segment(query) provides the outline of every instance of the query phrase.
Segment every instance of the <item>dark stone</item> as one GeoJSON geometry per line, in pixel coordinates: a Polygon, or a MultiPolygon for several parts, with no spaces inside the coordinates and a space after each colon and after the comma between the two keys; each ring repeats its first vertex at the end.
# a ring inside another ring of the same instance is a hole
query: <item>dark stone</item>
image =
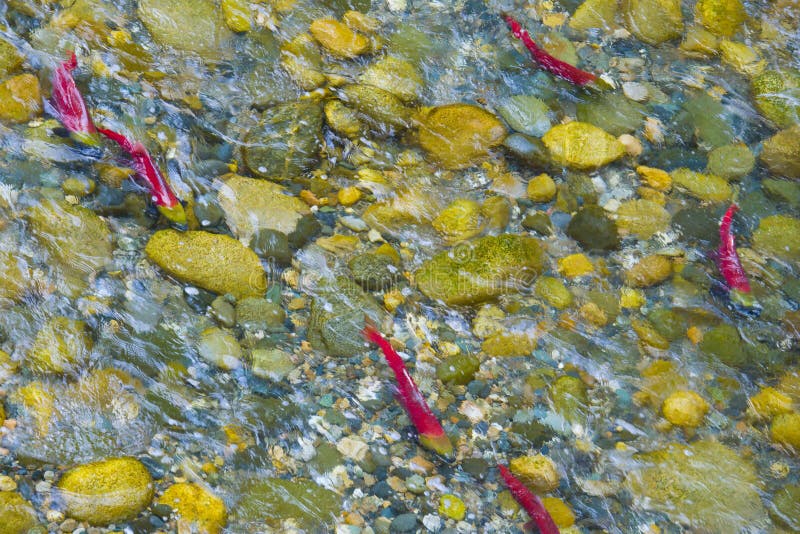
{"type": "Polygon", "coordinates": [[[619,247],[620,240],[615,222],[610,219],[603,208],[595,205],[589,205],[580,209],[571,220],[566,231],[567,235],[575,240],[586,250],[612,250],[619,247]]]}
{"type": "Polygon", "coordinates": [[[251,238],[250,247],[258,256],[269,261],[274,261],[277,265],[284,266],[288,265],[291,261],[292,256],[287,235],[276,230],[261,228],[255,232],[251,238]]]}
{"type": "Polygon", "coordinates": [[[405,513],[395,517],[390,526],[390,533],[401,533],[414,532],[416,529],[418,520],[415,514],[411,513],[405,513]]]}

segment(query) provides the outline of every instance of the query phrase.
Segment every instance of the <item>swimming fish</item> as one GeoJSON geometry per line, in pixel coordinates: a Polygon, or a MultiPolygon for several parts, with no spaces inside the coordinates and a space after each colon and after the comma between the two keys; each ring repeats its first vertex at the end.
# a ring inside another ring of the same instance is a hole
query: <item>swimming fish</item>
{"type": "Polygon", "coordinates": [[[180,229],[187,229],[187,219],[185,211],[182,205],[143,144],[137,141],[133,142],[123,135],[109,129],[97,129],[101,134],[117,143],[132,159],[132,167],[139,179],[144,182],[150,192],[153,201],[159,212],[175,226],[180,229]]]}
{"type": "Polygon", "coordinates": [[[45,105],[49,113],[58,119],[73,139],[88,146],[95,147],[100,147],[100,139],[97,129],[94,124],[82,95],[78,89],[71,73],[77,66],[77,57],[73,51],[67,60],[61,63],[54,71],[51,79],[52,83],[52,93],[50,101],[45,101],[45,105]]]}
{"type": "Polygon", "coordinates": [[[582,70],[570,64],[560,60],[547,53],[534,42],[527,31],[522,28],[518,21],[509,15],[504,15],[504,18],[514,36],[522,41],[525,46],[529,51],[534,62],[547,71],[578,86],[585,87],[591,87],[597,89],[605,89],[609,87],[607,83],[597,76],[593,74],[582,70]]]}
{"type": "Polygon", "coordinates": [[[740,258],[735,245],[735,237],[731,230],[733,216],[739,208],[737,204],[733,202],[727,210],[720,221],[720,245],[716,254],[716,261],[720,272],[729,290],[729,296],[734,303],[750,308],[756,307],[758,303],[751,293],[751,287],[746,274],[742,266],[740,258]]]}
{"type": "Polygon", "coordinates": [[[528,529],[538,528],[540,534],[559,534],[559,530],[551,516],[544,506],[540,498],[531,491],[518,479],[514,476],[506,466],[502,465],[498,465],[499,470],[505,484],[509,489],[514,498],[525,510],[532,519],[524,527],[528,529]]]}
{"type": "Polygon", "coordinates": [[[374,326],[368,323],[362,331],[363,335],[368,341],[377,345],[382,351],[388,364],[394,373],[397,384],[399,401],[407,413],[413,425],[417,430],[420,444],[445,458],[452,458],[453,446],[438,420],[431,410],[398,354],[387,339],[382,336],[374,326]]]}

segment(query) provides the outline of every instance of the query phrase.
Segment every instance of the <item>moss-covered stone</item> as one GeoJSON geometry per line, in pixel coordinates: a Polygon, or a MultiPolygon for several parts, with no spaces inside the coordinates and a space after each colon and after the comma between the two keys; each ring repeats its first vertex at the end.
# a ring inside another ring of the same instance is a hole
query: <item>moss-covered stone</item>
{"type": "Polygon", "coordinates": [[[551,157],[555,163],[578,169],[587,170],[595,169],[621,158],[625,153],[624,146],[614,137],[600,128],[588,123],[575,121],[565,124],[560,124],[553,127],[543,136],[542,141],[550,153],[551,157]]]}
{"type": "Polygon", "coordinates": [[[480,367],[480,361],[476,356],[466,353],[462,353],[450,357],[444,360],[437,365],[436,370],[437,378],[445,383],[451,383],[461,385],[466,385],[473,379],[475,374],[480,367]]]}
{"type": "Polygon", "coordinates": [[[24,59],[23,57],[12,44],[4,39],[0,38],[0,78],[4,78],[10,74],[15,73],[21,66],[24,59]]]}
{"type": "Polygon", "coordinates": [[[778,258],[794,261],[800,260],[800,220],[789,216],[781,215],[773,215],[762,219],[752,237],[752,243],[754,248],[764,253],[772,255],[778,258]]]}
{"type": "Polygon", "coordinates": [[[620,241],[617,225],[608,215],[603,208],[595,205],[589,205],[580,209],[570,221],[566,230],[567,235],[578,242],[585,250],[612,250],[618,248],[620,241]]]}
{"type": "Polygon", "coordinates": [[[536,137],[540,137],[550,129],[551,125],[549,106],[542,100],[532,95],[515,95],[504,99],[498,107],[498,112],[513,130],[536,137]]]}
{"type": "Polygon", "coordinates": [[[391,92],[380,88],[365,84],[349,84],[340,89],[339,95],[343,102],[360,112],[367,121],[380,129],[387,131],[403,130],[409,127],[411,123],[411,110],[405,107],[402,101],[391,92]]]}
{"type": "Polygon", "coordinates": [[[800,179],[800,124],[778,132],[773,136],[764,142],[762,152],[760,156],[761,162],[775,175],[795,179],[800,179]]]}
{"type": "Polygon", "coordinates": [[[104,525],[132,519],[150,504],[154,491],[152,478],[146,467],[134,458],[120,457],[81,465],[66,472],[58,483],[59,494],[66,506],[67,515],[81,521],[86,521],[94,525],[104,525]]]}
{"type": "Polygon", "coordinates": [[[182,51],[196,53],[206,58],[220,58],[225,43],[231,36],[220,11],[210,0],[189,0],[178,2],[167,0],[139,0],[138,5],[138,16],[155,40],[161,44],[182,51]]]}
{"type": "Polygon", "coordinates": [[[246,32],[252,30],[252,17],[247,0],[221,0],[220,5],[225,22],[229,29],[235,32],[240,33],[246,32]]]}
{"type": "Polygon", "coordinates": [[[738,30],[746,19],[747,15],[744,6],[740,0],[699,0],[695,7],[695,12],[697,20],[704,26],[712,32],[723,37],[732,37],[738,30]]]}
{"type": "Polygon", "coordinates": [[[626,484],[638,505],[648,509],[665,513],[675,521],[687,524],[697,529],[713,532],[736,532],[744,523],[754,528],[766,528],[766,516],[759,494],[759,478],[755,468],[741,453],[715,441],[700,441],[689,445],[673,444],[664,449],[637,455],[637,459],[642,462],[641,468],[628,473],[626,484]],[[724,488],[725,496],[721,500],[719,493],[709,488],[724,488]]]}
{"type": "Polygon", "coordinates": [[[772,505],[769,512],[772,520],[794,532],[800,531],[800,485],[790,484],[776,491],[771,500],[772,505]]]}
{"type": "Polygon", "coordinates": [[[753,169],[755,165],[755,157],[747,145],[740,143],[715,148],[709,153],[707,165],[707,172],[727,180],[738,180],[748,175],[753,169]]]}
{"type": "Polygon", "coordinates": [[[751,92],[756,106],[763,115],[779,127],[786,128],[794,124],[800,124],[800,70],[789,68],[782,70],[769,70],[753,78],[751,84],[751,92]]]}
{"type": "Polygon", "coordinates": [[[528,183],[527,190],[528,198],[534,202],[549,202],[555,197],[557,189],[555,181],[547,174],[540,174],[531,179],[528,183]]]}
{"type": "Polygon", "coordinates": [[[311,35],[328,51],[336,56],[344,58],[353,58],[366,53],[370,51],[370,42],[368,38],[354,31],[346,25],[334,19],[327,18],[325,19],[317,19],[312,22],[309,28],[311,35]]]}
{"type": "Polygon", "coordinates": [[[684,26],[680,0],[622,0],[621,7],[622,17],[626,28],[636,37],[647,44],[656,45],[681,36],[684,26]]]}
{"type": "Polygon", "coordinates": [[[274,478],[254,479],[245,483],[240,491],[241,498],[233,512],[234,519],[237,524],[262,529],[265,524],[272,528],[280,529],[284,520],[293,520],[301,529],[311,532],[324,532],[327,528],[331,528],[340,511],[342,499],[339,495],[316,484],[312,481],[300,478],[289,480],[274,478]]]}
{"type": "Polygon", "coordinates": [[[720,177],[715,175],[699,173],[686,168],[680,168],[673,171],[671,175],[674,185],[684,190],[693,196],[701,200],[716,202],[721,202],[729,200],[732,194],[732,188],[726,180],[720,177]]]}
{"type": "Polygon", "coordinates": [[[40,87],[38,78],[30,74],[23,74],[11,78],[0,84],[0,120],[11,123],[21,123],[32,119],[40,114],[42,108],[40,87]]]}
{"type": "Polygon", "coordinates": [[[449,305],[478,303],[530,284],[543,267],[543,254],[539,242],[532,238],[516,235],[504,234],[499,236],[489,236],[438,254],[423,264],[415,273],[415,280],[420,290],[431,299],[440,300],[449,305]]]}
{"type": "Polygon", "coordinates": [[[248,131],[242,151],[243,161],[252,174],[258,177],[279,180],[294,178],[313,167],[318,160],[322,142],[323,106],[319,101],[303,100],[278,105],[266,110],[261,123],[248,131]]]}
{"type": "Polygon", "coordinates": [[[360,83],[374,86],[389,92],[406,102],[410,102],[417,99],[422,88],[422,79],[416,67],[406,60],[391,56],[386,56],[367,67],[359,78],[360,83]]]}
{"type": "Polygon", "coordinates": [[[641,239],[648,239],[657,233],[667,230],[671,221],[671,216],[667,210],[662,206],[650,200],[636,199],[623,202],[616,211],[616,223],[618,227],[622,232],[632,234],[641,239]]]}
{"type": "Polygon", "coordinates": [[[800,413],[796,413],[783,414],[776,416],[773,420],[770,429],[771,436],[773,441],[791,450],[796,454],[800,454],[800,413]]]}
{"type": "Polygon", "coordinates": [[[471,238],[480,234],[484,226],[481,207],[479,203],[470,199],[457,199],[440,212],[438,216],[431,223],[435,230],[451,245],[471,238]]]}
{"type": "Polygon", "coordinates": [[[500,145],[506,136],[506,129],[494,115],[479,107],[465,104],[452,104],[433,108],[422,118],[419,130],[419,142],[423,149],[437,162],[449,169],[459,169],[468,167],[479,162],[489,154],[489,150],[500,145]]]}
{"type": "Polygon", "coordinates": [[[579,378],[572,376],[567,375],[559,377],[551,386],[549,393],[555,411],[562,417],[570,422],[579,422],[584,421],[588,413],[589,398],[588,397],[586,386],[579,378]]]}
{"type": "Polygon", "coordinates": [[[727,324],[721,324],[704,333],[703,338],[699,345],[699,349],[705,353],[714,356],[724,363],[735,367],[743,365],[747,362],[747,354],[742,345],[741,339],[737,330],[734,326],[727,324]]]}
{"type": "Polygon", "coordinates": [[[0,534],[28,534],[28,532],[39,524],[34,506],[18,493],[3,490],[0,494],[0,534]]]}
{"type": "Polygon", "coordinates": [[[192,530],[205,534],[218,534],[227,523],[227,511],[223,501],[203,486],[192,483],[176,483],[167,488],[157,502],[170,507],[178,518],[179,522],[184,524],[192,530]]]}
{"type": "Polygon", "coordinates": [[[655,308],[647,316],[648,320],[659,333],[670,341],[674,341],[683,337],[686,331],[686,321],[681,315],[668,308],[655,308]]]}
{"type": "Polygon", "coordinates": [[[87,364],[92,346],[92,341],[85,322],[60,316],[51,319],[39,330],[28,354],[26,364],[30,368],[42,373],[61,373],[78,371],[87,364]]]}
{"type": "Polygon", "coordinates": [[[379,290],[384,291],[388,291],[398,280],[400,274],[391,257],[382,254],[370,253],[366,253],[355,256],[348,262],[348,266],[352,272],[353,278],[359,285],[365,289],[373,291],[379,290]]]}
{"type": "Polygon", "coordinates": [[[161,230],[152,235],[145,248],[148,258],[170,275],[184,282],[196,285],[206,290],[221,294],[230,293],[239,298],[251,296],[264,296],[266,289],[266,276],[260,261],[254,252],[235,239],[228,236],[199,231],[181,232],[173,230],[161,230]]]}

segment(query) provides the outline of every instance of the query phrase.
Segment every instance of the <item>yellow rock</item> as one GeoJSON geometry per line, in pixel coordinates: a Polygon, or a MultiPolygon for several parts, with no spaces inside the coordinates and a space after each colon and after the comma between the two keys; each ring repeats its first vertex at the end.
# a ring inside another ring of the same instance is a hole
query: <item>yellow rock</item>
{"type": "Polygon", "coordinates": [[[593,302],[589,302],[582,305],[579,310],[579,313],[582,318],[590,324],[598,328],[607,325],[609,320],[608,315],[599,305],[593,302]]]}
{"type": "Polygon", "coordinates": [[[83,321],[75,320],[61,316],[50,319],[38,332],[27,357],[27,365],[38,372],[51,373],[59,373],[79,371],[88,361],[92,345],[92,340],[83,321]]]}
{"type": "Polygon", "coordinates": [[[563,529],[571,527],[575,524],[575,515],[571,509],[562,499],[555,497],[545,497],[541,499],[544,506],[551,516],[553,520],[560,529],[563,529]]]}
{"type": "Polygon", "coordinates": [[[558,260],[558,271],[568,278],[571,278],[586,275],[594,272],[594,266],[588,258],[583,254],[578,253],[567,256],[558,260]]]}
{"type": "Polygon", "coordinates": [[[672,186],[672,179],[669,173],[661,169],[644,166],[636,166],[636,172],[645,183],[654,189],[661,191],[669,191],[672,186]]]}
{"type": "Polygon", "coordinates": [[[451,494],[446,494],[441,497],[438,511],[440,515],[459,521],[463,520],[466,514],[466,506],[463,501],[463,500],[456,496],[451,494]]]}
{"type": "Polygon", "coordinates": [[[732,37],[738,30],[746,18],[746,12],[742,3],[740,0],[698,0],[695,9],[695,15],[698,21],[709,30],[718,35],[725,37],[732,37]]]}
{"type": "Polygon", "coordinates": [[[776,416],[773,420],[771,427],[771,434],[773,441],[790,448],[797,454],[800,453],[800,413],[795,412],[790,414],[783,414],[776,416]]]}
{"type": "Polygon", "coordinates": [[[16,391],[13,397],[13,401],[22,405],[30,416],[35,421],[37,432],[41,435],[46,435],[49,431],[50,422],[53,418],[55,406],[55,394],[50,387],[46,387],[42,382],[34,381],[16,391]]]}
{"type": "Polygon", "coordinates": [[[81,465],[66,472],[58,483],[59,494],[65,504],[67,515],[80,521],[86,521],[94,525],[105,525],[132,519],[150,504],[153,494],[153,481],[146,467],[135,458],[121,457],[81,465]]]}
{"type": "Polygon", "coordinates": [[[662,413],[667,420],[674,425],[689,428],[694,428],[700,425],[709,409],[709,404],[699,395],[693,391],[678,391],[666,398],[662,406],[662,413]]]}
{"type": "Polygon", "coordinates": [[[624,156],[625,148],[615,137],[594,125],[577,121],[564,124],[555,125],[541,138],[555,163],[579,169],[588,170],[595,169],[612,162],[624,156]]]}
{"type": "Polygon", "coordinates": [[[444,209],[431,223],[434,229],[445,239],[450,243],[454,243],[466,240],[479,234],[483,228],[483,224],[480,205],[475,201],[468,199],[457,199],[444,209]]]}
{"type": "Polygon", "coordinates": [[[487,337],[482,343],[481,348],[488,355],[494,357],[512,357],[527,356],[536,348],[537,342],[536,338],[531,333],[514,331],[498,330],[487,337]]]}
{"type": "Polygon", "coordinates": [[[27,264],[22,258],[15,254],[8,252],[0,252],[0,299],[5,299],[18,300],[23,296],[29,279],[27,264]]]}
{"type": "Polygon", "coordinates": [[[358,188],[350,186],[342,189],[337,192],[337,198],[340,204],[346,206],[350,206],[356,203],[361,199],[362,195],[361,191],[358,188]]]}
{"type": "Polygon", "coordinates": [[[344,24],[334,19],[316,19],[311,24],[309,30],[313,37],[328,51],[337,56],[345,58],[352,58],[366,53],[370,51],[370,42],[368,38],[354,31],[344,24]]]}
{"type": "Polygon", "coordinates": [[[616,220],[617,226],[623,233],[632,234],[641,239],[648,239],[655,234],[666,230],[671,222],[671,215],[664,207],[653,201],[642,199],[633,199],[622,203],[616,211],[616,220]]]}
{"type": "Polygon", "coordinates": [[[351,138],[357,137],[361,134],[363,127],[363,123],[359,120],[357,112],[343,103],[339,100],[328,100],[324,107],[324,111],[327,124],[338,134],[351,138]]]}
{"type": "Polygon", "coordinates": [[[673,273],[672,262],[668,257],[660,255],[651,255],[643,258],[635,265],[625,272],[625,282],[627,286],[641,288],[656,285],[668,279],[673,273]]]}
{"type": "Polygon", "coordinates": [[[527,189],[528,198],[534,202],[549,202],[556,196],[556,185],[553,179],[548,174],[540,174],[529,181],[527,189]]]}
{"type": "Polygon", "coordinates": [[[11,78],[0,84],[0,120],[15,123],[27,122],[39,114],[41,110],[41,94],[38,78],[30,74],[23,74],[11,78]]]}
{"type": "Polygon", "coordinates": [[[46,531],[43,527],[36,527],[39,523],[36,514],[36,510],[32,504],[15,491],[2,491],[0,494],[0,534],[26,534],[29,532],[34,532],[41,528],[46,531]]]}
{"type": "Polygon", "coordinates": [[[793,410],[793,403],[791,397],[771,387],[764,387],[755,395],[749,398],[750,407],[757,417],[765,419],[771,419],[777,415],[791,413],[793,410]]]}
{"type": "Polygon", "coordinates": [[[714,202],[720,202],[730,200],[733,191],[729,183],[721,177],[711,174],[698,173],[687,168],[680,168],[673,171],[671,175],[674,184],[700,200],[704,200],[714,202]]]}
{"type": "Polygon", "coordinates": [[[787,395],[795,402],[800,403],[800,372],[793,370],[785,372],[782,376],[777,387],[778,390],[787,395]]]}
{"type": "Polygon", "coordinates": [[[679,48],[689,56],[698,58],[711,57],[717,53],[719,46],[719,41],[718,37],[700,25],[689,27],[679,48]]]}
{"type": "Polygon", "coordinates": [[[687,329],[687,338],[694,344],[698,344],[702,341],[703,337],[703,333],[701,329],[696,326],[692,326],[687,329]]]}
{"type": "Polygon", "coordinates": [[[754,76],[759,74],[764,71],[767,62],[752,48],[746,44],[725,39],[720,42],[720,51],[722,60],[743,74],[750,76],[754,76]]]}
{"type": "Polygon", "coordinates": [[[376,19],[358,11],[351,10],[344,13],[342,17],[343,22],[355,30],[368,34],[374,33],[380,26],[380,22],[376,19]]]}
{"type": "Polygon", "coordinates": [[[548,457],[541,454],[531,456],[524,456],[516,458],[510,461],[509,466],[511,471],[515,475],[524,483],[537,493],[546,493],[554,490],[558,487],[560,479],[557,468],[553,460],[548,457]]]}
{"type": "Polygon", "coordinates": [[[621,5],[622,18],[627,29],[636,37],[643,42],[654,45],[679,37],[683,30],[683,19],[680,0],[622,0],[621,5]]]}
{"type": "Polygon", "coordinates": [[[189,531],[201,534],[216,534],[220,532],[227,522],[227,513],[224,502],[218,497],[202,486],[192,483],[177,483],[169,487],[157,501],[157,502],[171,507],[178,517],[179,522],[187,526],[189,531]]]}
{"type": "Polygon", "coordinates": [[[646,298],[642,292],[628,287],[622,287],[620,290],[620,307],[627,309],[638,309],[646,303],[646,298]]]}
{"type": "Polygon", "coordinates": [[[500,145],[506,136],[506,129],[496,116],[479,107],[465,104],[452,104],[434,108],[422,117],[419,129],[419,141],[421,146],[436,161],[449,169],[462,169],[478,163],[489,155],[489,150],[500,145]]]}
{"type": "Polygon", "coordinates": [[[615,19],[618,8],[618,4],[617,0],[585,0],[575,11],[569,21],[569,26],[573,29],[579,31],[585,31],[596,28],[607,30],[612,29],[615,25],[615,19]]]}
{"type": "Polygon", "coordinates": [[[368,67],[359,77],[360,83],[371,85],[392,93],[402,100],[408,102],[417,99],[420,90],[423,82],[418,70],[408,61],[390,56],[386,56],[368,67]]]}
{"type": "Polygon", "coordinates": [[[649,321],[636,319],[632,319],[631,324],[632,328],[642,343],[655,348],[665,350],[669,348],[669,341],[656,331],[652,324],[649,321]]]}
{"type": "Polygon", "coordinates": [[[225,22],[229,29],[235,32],[246,32],[252,29],[251,15],[249,6],[246,0],[221,0],[221,7],[225,22]]]}
{"type": "Polygon", "coordinates": [[[392,290],[392,291],[385,293],[383,297],[384,306],[389,312],[393,312],[401,305],[405,302],[405,298],[402,293],[398,290],[392,290]]]}

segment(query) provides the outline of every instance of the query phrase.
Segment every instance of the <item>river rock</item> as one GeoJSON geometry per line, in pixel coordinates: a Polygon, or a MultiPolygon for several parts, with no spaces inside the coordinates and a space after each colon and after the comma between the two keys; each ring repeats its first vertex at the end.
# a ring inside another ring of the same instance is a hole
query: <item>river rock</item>
{"type": "Polygon", "coordinates": [[[421,292],[431,299],[440,300],[449,305],[475,304],[530,285],[543,268],[543,252],[538,241],[532,238],[516,235],[504,234],[499,236],[489,236],[438,254],[424,263],[415,273],[415,280],[421,292]]]}
{"type": "Polygon", "coordinates": [[[40,85],[37,77],[30,74],[23,74],[11,78],[0,84],[0,120],[12,123],[21,123],[26,122],[39,115],[42,109],[40,85]]]}
{"type": "Polygon", "coordinates": [[[614,0],[585,0],[575,11],[570,18],[569,25],[574,30],[585,32],[591,29],[599,29],[607,31],[611,29],[616,25],[615,20],[618,9],[618,2],[614,0]]]}
{"type": "Polygon", "coordinates": [[[582,122],[575,121],[565,124],[560,124],[553,127],[543,136],[542,140],[555,163],[581,170],[592,170],[610,163],[624,156],[625,148],[615,137],[594,125],[582,122]]]}
{"type": "Polygon", "coordinates": [[[27,357],[27,365],[38,372],[47,373],[56,373],[73,372],[81,370],[88,362],[93,343],[88,331],[86,324],[82,321],[60,316],[51,319],[38,331],[27,357]]]}
{"type": "Polygon", "coordinates": [[[716,175],[699,173],[686,168],[680,168],[673,171],[671,175],[674,185],[684,190],[693,196],[701,200],[716,202],[722,202],[730,199],[733,191],[731,187],[726,180],[716,175]]]}
{"type": "Polygon", "coordinates": [[[322,70],[322,59],[319,47],[309,34],[302,33],[283,45],[280,52],[281,58],[281,65],[295,82],[305,91],[311,91],[325,84],[327,79],[322,70]]]}
{"type": "Polygon", "coordinates": [[[604,208],[594,205],[589,205],[580,209],[569,222],[566,231],[567,235],[578,242],[585,250],[613,250],[619,246],[620,240],[616,223],[610,219],[604,208]]]}
{"type": "Polygon", "coordinates": [[[541,137],[551,128],[550,108],[543,100],[531,95],[516,95],[504,99],[497,109],[502,118],[508,123],[512,130],[536,137],[541,137]]]}
{"type": "Polygon", "coordinates": [[[736,144],[727,145],[714,149],[709,153],[707,167],[707,172],[727,180],[737,180],[741,179],[750,173],[753,169],[755,165],[755,157],[747,145],[741,143],[736,144]]]}
{"type": "Polygon", "coordinates": [[[698,0],[695,9],[696,19],[709,30],[717,35],[724,37],[732,37],[738,30],[746,19],[747,15],[744,6],[740,0],[698,0]]]}
{"type": "Polygon", "coordinates": [[[502,123],[492,114],[485,110],[476,106],[465,104],[452,104],[433,108],[422,118],[419,130],[419,142],[423,149],[437,162],[449,169],[463,169],[475,164],[486,158],[490,150],[500,145],[506,136],[506,130],[502,123]]]}
{"type": "Polygon", "coordinates": [[[186,52],[194,52],[205,58],[216,59],[220,57],[226,41],[233,36],[226,25],[221,12],[211,0],[187,0],[179,2],[168,0],[139,0],[138,5],[138,16],[147,29],[158,43],[186,52]]]}
{"type": "Polygon", "coordinates": [[[280,529],[283,521],[290,519],[295,521],[298,527],[308,532],[324,532],[332,527],[335,517],[339,515],[342,499],[339,495],[306,479],[295,477],[290,480],[271,478],[252,479],[244,484],[238,493],[242,496],[233,512],[235,523],[261,530],[265,524],[275,529],[280,529]]]}
{"type": "Polygon", "coordinates": [[[439,214],[431,223],[434,228],[448,243],[452,244],[466,240],[476,236],[483,230],[484,224],[480,204],[473,200],[469,199],[457,199],[444,209],[439,214]]]}
{"type": "Polygon", "coordinates": [[[643,240],[648,239],[657,233],[665,231],[670,226],[671,216],[667,210],[659,204],[648,200],[638,199],[623,202],[616,211],[616,224],[620,230],[634,235],[643,240]]]}
{"type": "Polygon", "coordinates": [[[761,219],[758,227],[752,235],[752,246],[761,252],[783,259],[794,261],[800,260],[800,219],[784,215],[773,215],[761,219]]]}
{"type": "Polygon", "coordinates": [[[197,347],[198,354],[206,361],[224,370],[233,370],[241,367],[242,350],[236,338],[224,330],[216,327],[212,327],[201,332],[197,347]]]}
{"type": "Polygon", "coordinates": [[[10,74],[15,73],[21,66],[24,59],[23,57],[12,44],[4,39],[0,38],[0,78],[4,78],[10,74]]]}
{"type": "Polygon", "coordinates": [[[121,457],[81,465],[66,472],[58,483],[59,494],[66,506],[67,515],[80,521],[86,521],[94,525],[106,525],[132,519],[150,504],[154,490],[153,480],[146,467],[135,458],[121,457]]]}
{"type": "Polygon", "coordinates": [[[319,101],[303,100],[279,105],[268,109],[263,114],[261,123],[250,130],[245,136],[245,144],[242,150],[242,156],[246,166],[254,176],[278,181],[296,177],[310,169],[317,163],[322,142],[323,106],[319,101]]]}
{"type": "Polygon", "coordinates": [[[218,534],[227,523],[227,512],[224,502],[205,487],[199,484],[182,482],[174,484],[165,490],[162,496],[157,499],[159,503],[170,507],[181,523],[186,524],[190,529],[207,534],[218,534]]]}
{"type": "Polygon", "coordinates": [[[422,88],[422,79],[417,69],[409,61],[391,56],[386,56],[366,68],[359,78],[360,83],[377,87],[393,94],[405,102],[410,102],[417,99],[422,88]]]}
{"type": "Polygon", "coordinates": [[[715,441],[706,440],[687,445],[675,443],[661,450],[635,455],[642,463],[640,468],[628,472],[626,484],[638,506],[667,514],[676,522],[687,524],[696,529],[711,532],[736,532],[744,523],[750,527],[766,529],[766,514],[759,496],[759,479],[756,469],[741,453],[715,441]],[[721,500],[719,494],[709,488],[725,488],[725,497],[721,500]]]}
{"type": "Polygon", "coordinates": [[[0,494],[0,534],[26,534],[39,524],[33,505],[18,493],[11,491],[2,491],[0,494]]]}
{"type": "Polygon", "coordinates": [[[760,156],[761,161],[772,173],[776,175],[794,179],[800,179],[800,124],[784,130],[780,131],[764,142],[762,152],[760,156]]]}
{"type": "Polygon", "coordinates": [[[231,293],[237,298],[244,298],[250,296],[264,296],[266,289],[266,279],[265,272],[256,254],[232,237],[200,231],[179,232],[174,230],[161,230],[152,235],[145,248],[148,257],[168,274],[183,282],[188,283],[219,294],[231,293]]]}
{"type": "Polygon", "coordinates": [[[398,279],[400,274],[391,257],[383,254],[370,253],[366,253],[355,256],[348,261],[348,266],[352,273],[353,278],[362,288],[372,291],[389,291],[398,279]]]}
{"type": "Polygon", "coordinates": [[[654,254],[643,258],[625,272],[625,282],[628,286],[641,288],[654,286],[668,279],[672,274],[672,262],[668,257],[660,255],[654,254]]]}
{"type": "Polygon", "coordinates": [[[655,45],[680,37],[684,26],[680,0],[622,0],[621,11],[625,27],[640,40],[648,44],[655,45]]]}
{"type": "Polygon", "coordinates": [[[243,242],[249,243],[254,234],[262,230],[272,230],[287,234],[294,232],[300,219],[311,212],[307,205],[299,199],[291,195],[284,187],[268,181],[248,178],[236,175],[222,177],[223,182],[218,191],[218,203],[225,212],[227,223],[233,233],[243,242]]]}
{"type": "Polygon", "coordinates": [[[235,32],[240,33],[246,32],[252,29],[252,19],[248,2],[245,0],[221,0],[220,5],[225,22],[229,29],[235,32]]]}
{"type": "Polygon", "coordinates": [[[800,124],[800,70],[789,68],[781,70],[769,70],[753,78],[751,84],[751,92],[756,106],[763,115],[779,127],[786,128],[794,124],[800,124]]]}
{"type": "Polygon", "coordinates": [[[317,19],[312,22],[309,28],[311,34],[327,51],[336,56],[344,58],[353,58],[366,53],[370,51],[370,42],[368,38],[354,31],[346,25],[334,19],[327,18],[325,19],[317,19]]]}
{"type": "Polygon", "coordinates": [[[29,278],[29,269],[26,261],[18,255],[7,252],[0,252],[0,299],[4,299],[19,300],[23,295],[26,289],[29,278]]]}
{"type": "Polygon", "coordinates": [[[776,492],[771,500],[772,504],[770,515],[774,521],[794,532],[800,531],[800,485],[791,484],[783,487],[776,492]]]}
{"type": "Polygon", "coordinates": [[[634,101],[619,93],[610,92],[590,95],[577,104],[576,109],[577,120],[592,124],[615,136],[619,136],[626,133],[632,132],[639,128],[644,122],[646,114],[646,106],[634,101]]]}

